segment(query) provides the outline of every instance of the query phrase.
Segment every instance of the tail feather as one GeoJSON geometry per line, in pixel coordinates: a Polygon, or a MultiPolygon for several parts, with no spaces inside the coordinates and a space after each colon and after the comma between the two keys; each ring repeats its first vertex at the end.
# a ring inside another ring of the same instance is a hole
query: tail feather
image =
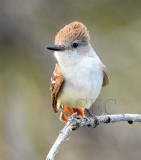
{"type": "Polygon", "coordinates": [[[61,112],[61,114],[60,114],[60,120],[63,121],[67,122],[69,118],[73,113],[77,112],[77,115],[79,115],[81,116],[84,117],[84,109],[83,108],[82,109],[73,108],[66,105],[63,106],[63,110],[65,113],[61,112]],[[66,114],[65,114],[66,113],[66,114]]]}

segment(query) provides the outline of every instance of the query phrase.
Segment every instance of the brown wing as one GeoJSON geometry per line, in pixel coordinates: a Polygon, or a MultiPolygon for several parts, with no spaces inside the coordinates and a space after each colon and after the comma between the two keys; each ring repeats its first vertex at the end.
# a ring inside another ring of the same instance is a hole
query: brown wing
{"type": "Polygon", "coordinates": [[[51,79],[51,84],[50,88],[51,92],[51,102],[54,112],[57,113],[58,112],[57,105],[57,96],[60,89],[64,81],[64,78],[62,74],[61,69],[59,65],[60,64],[56,64],[55,71],[54,71],[52,76],[51,79]]]}
{"type": "Polygon", "coordinates": [[[105,65],[103,64],[102,63],[103,75],[103,84],[102,85],[103,87],[109,84],[109,80],[108,71],[105,65]]]}

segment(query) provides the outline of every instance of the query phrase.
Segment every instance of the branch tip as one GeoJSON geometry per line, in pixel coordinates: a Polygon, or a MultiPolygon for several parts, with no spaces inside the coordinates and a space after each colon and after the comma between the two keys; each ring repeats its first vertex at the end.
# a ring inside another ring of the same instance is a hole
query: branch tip
{"type": "Polygon", "coordinates": [[[141,115],[137,114],[124,114],[106,115],[96,116],[88,117],[88,118],[86,117],[79,119],[77,117],[75,112],[69,119],[69,120],[59,134],[59,135],[49,152],[47,156],[46,160],[54,160],[55,155],[59,152],[59,149],[63,141],[65,141],[70,133],[73,131],[74,131],[80,127],[84,127],[84,126],[97,128],[95,127],[101,123],[107,123],[105,124],[111,123],[125,121],[129,123],[129,124],[133,124],[133,122],[141,122],[141,115]]]}

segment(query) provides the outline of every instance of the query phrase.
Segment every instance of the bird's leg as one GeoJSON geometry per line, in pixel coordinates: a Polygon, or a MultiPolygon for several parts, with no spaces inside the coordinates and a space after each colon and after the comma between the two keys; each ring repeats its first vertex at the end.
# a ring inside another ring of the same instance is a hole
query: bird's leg
{"type": "Polygon", "coordinates": [[[89,117],[93,117],[96,116],[92,114],[89,109],[85,108],[85,110],[88,114],[89,117]]]}
{"type": "MultiPolygon", "coordinates": [[[[60,109],[58,110],[60,110],[62,114],[61,115],[61,120],[67,122],[70,120],[72,120],[76,118],[78,118],[77,115],[77,113],[75,112],[71,115],[69,115],[64,111],[62,107],[60,107],[60,109]],[[64,114],[66,117],[66,118],[63,116],[64,114]]],[[[72,131],[74,131],[79,128],[79,126],[76,122],[75,120],[72,124],[72,131]]]]}
{"type": "MultiPolygon", "coordinates": [[[[73,112],[74,112],[70,118],[72,117],[72,119],[75,118],[76,119],[80,119],[85,117],[84,110],[83,108],[73,108],[73,112]]],[[[74,123],[72,126],[72,130],[75,130],[79,128],[81,126],[77,123],[74,123]]]]}
{"type": "MultiPolygon", "coordinates": [[[[87,109],[85,109],[88,114],[89,118],[95,119],[94,120],[94,127],[93,125],[94,129],[97,125],[99,125],[98,119],[97,118],[94,114],[90,112],[90,110],[86,108],[87,109]]],[[[89,127],[92,125],[87,125],[89,127]]]]}
{"type": "Polygon", "coordinates": [[[61,112],[68,117],[70,116],[63,110],[62,105],[59,109],[60,113],[61,112]]]}
{"type": "Polygon", "coordinates": [[[66,105],[63,105],[60,107],[60,111],[61,111],[60,118],[61,121],[68,122],[69,120],[73,118],[76,118],[76,115],[77,113],[74,112],[73,108],[69,106],[66,105]],[[74,113],[75,113],[75,114],[74,113]]]}

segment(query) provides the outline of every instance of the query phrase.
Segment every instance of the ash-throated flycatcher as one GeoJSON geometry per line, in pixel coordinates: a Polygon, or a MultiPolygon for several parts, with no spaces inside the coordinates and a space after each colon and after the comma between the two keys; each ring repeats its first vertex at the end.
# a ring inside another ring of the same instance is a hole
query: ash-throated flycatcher
{"type": "Polygon", "coordinates": [[[64,112],[61,112],[60,119],[63,121],[67,121],[69,116],[71,116],[75,111],[79,115],[83,117],[84,115],[84,109],[89,109],[100,93],[101,87],[106,85],[109,83],[106,66],[101,62],[101,61],[93,49],[90,43],[90,37],[89,32],[84,24],[77,22],[72,22],[66,26],[58,32],[55,38],[55,45],[48,46],[47,49],[55,51],[55,57],[57,58],[58,64],[57,63],[51,79],[51,101],[54,112],[58,112],[61,107],[64,112]]]}

